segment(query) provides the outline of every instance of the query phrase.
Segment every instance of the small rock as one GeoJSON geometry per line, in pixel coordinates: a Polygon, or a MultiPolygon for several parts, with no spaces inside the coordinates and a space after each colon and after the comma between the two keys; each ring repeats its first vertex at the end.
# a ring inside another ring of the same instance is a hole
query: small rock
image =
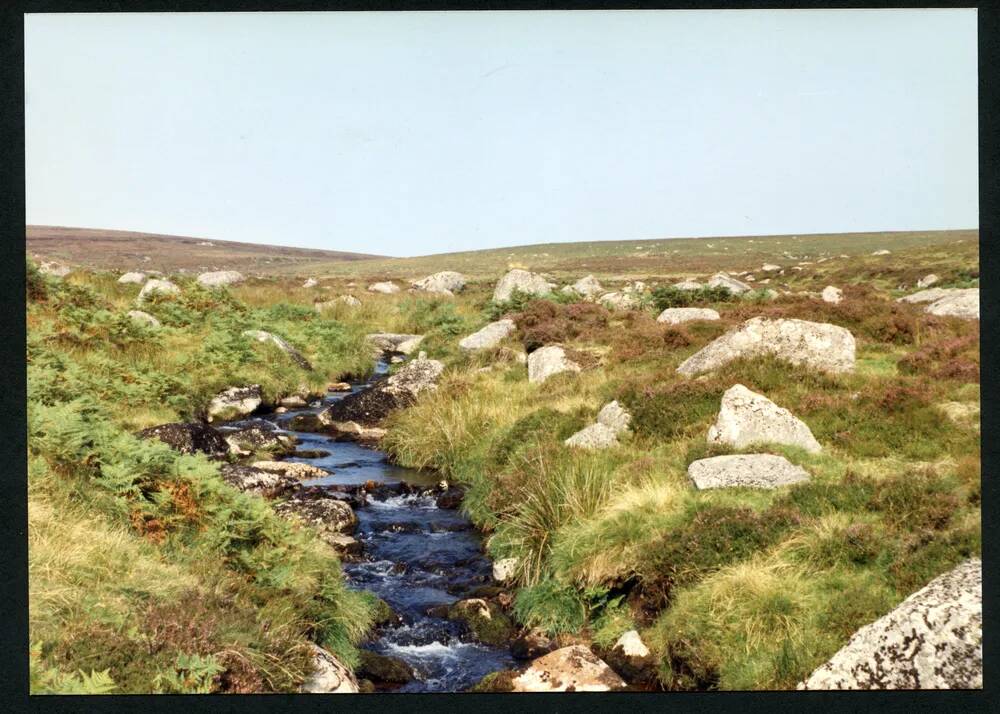
{"type": "Polygon", "coordinates": [[[916,286],[921,289],[928,288],[935,283],[939,282],[940,278],[935,274],[932,273],[925,276],[917,282],[916,286]]]}
{"type": "Polygon", "coordinates": [[[735,294],[741,294],[751,289],[751,286],[728,275],[720,272],[710,278],[707,284],[709,288],[724,288],[735,294]]]}
{"type": "Polygon", "coordinates": [[[510,650],[513,657],[519,660],[530,660],[535,659],[551,652],[556,649],[556,644],[542,632],[538,629],[534,629],[517,638],[511,644],[510,650]]]}
{"type": "Polygon", "coordinates": [[[180,293],[180,288],[168,280],[155,279],[151,279],[144,284],[138,296],[137,300],[141,303],[149,296],[154,294],[165,295],[175,295],[180,293]]]}
{"type": "Polygon", "coordinates": [[[841,289],[834,286],[826,286],[821,293],[822,300],[828,303],[837,304],[843,300],[843,292],[841,289]]]}
{"type": "Polygon", "coordinates": [[[140,438],[155,438],[165,443],[173,449],[186,454],[202,453],[214,458],[223,458],[229,451],[229,446],[223,437],[222,433],[210,426],[196,423],[168,423],[144,429],[137,434],[140,438]]]}
{"type": "Polygon", "coordinates": [[[359,693],[359,685],[351,670],[330,653],[315,644],[311,644],[314,668],[313,673],[305,680],[300,689],[301,693],[319,694],[336,693],[359,693]]]}
{"type": "Polygon", "coordinates": [[[821,447],[806,424],[764,396],[753,392],[744,386],[737,384],[727,390],[722,397],[720,410],[715,424],[709,428],[707,440],[709,444],[725,444],[741,450],[757,443],[774,443],[800,447],[811,453],[819,453],[821,447]]]}
{"type": "Polygon", "coordinates": [[[720,315],[716,310],[707,308],[681,307],[677,308],[666,308],[657,318],[657,322],[669,324],[679,324],[690,321],[703,320],[720,320],[720,315]]]}
{"type": "Polygon", "coordinates": [[[514,633],[514,625],[508,616],[504,614],[498,606],[480,598],[473,598],[458,601],[450,607],[448,613],[448,619],[462,622],[477,641],[496,646],[506,645],[514,633]]]}
{"type": "Polygon", "coordinates": [[[274,504],[274,510],[285,515],[292,514],[316,529],[324,539],[331,534],[339,534],[350,535],[357,526],[357,519],[350,505],[345,501],[334,497],[320,488],[296,490],[289,499],[274,504]]]}
{"type": "Polygon", "coordinates": [[[276,498],[289,493],[297,489],[299,485],[297,479],[286,475],[246,466],[230,464],[225,464],[220,469],[220,473],[224,481],[241,491],[260,494],[266,498],[276,498]]]}
{"type": "Polygon", "coordinates": [[[312,366],[299,351],[282,338],[269,332],[261,330],[247,330],[242,333],[243,336],[253,339],[259,342],[265,343],[269,342],[277,347],[286,354],[301,368],[307,370],[312,370],[312,366]]]}
{"type": "Polygon", "coordinates": [[[930,289],[922,290],[912,294],[900,298],[896,301],[907,303],[927,303],[936,301],[944,297],[956,294],[961,294],[962,289],[952,288],[932,288],[930,289]]]}
{"type": "Polygon", "coordinates": [[[349,383],[345,382],[335,382],[327,385],[327,390],[333,392],[342,392],[351,391],[352,387],[349,383]]]}
{"type": "Polygon", "coordinates": [[[503,319],[488,324],[476,332],[462,339],[459,343],[459,348],[468,351],[494,348],[504,339],[516,330],[516,324],[511,319],[503,319]]]}
{"type": "Polygon", "coordinates": [[[409,354],[418,347],[424,336],[422,335],[397,333],[373,333],[367,335],[366,338],[380,353],[398,353],[409,354]]]}
{"type": "Polygon", "coordinates": [[[245,387],[232,387],[213,397],[207,408],[207,418],[209,422],[216,420],[224,421],[250,415],[260,406],[263,400],[263,395],[260,385],[250,385],[245,387]]]}
{"type": "Polygon", "coordinates": [[[145,273],[137,272],[127,272],[120,276],[117,282],[120,284],[142,284],[146,281],[147,277],[145,273]]]}
{"type": "Polygon", "coordinates": [[[71,269],[66,266],[51,262],[43,262],[38,265],[39,272],[51,276],[60,278],[64,277],[70,273],[71,269]]]}
{"type": "Polygon", "coordinates": [[[387,281],[385,282],[379,282],[369,285],[367,289],[369,292],[373,292],[386,294],[390,294],[399,292],[400,288],[392,282],[387,281]]]}
{"type": "Polygon", "coordinates": [[[563,441],[566,446],[591,450],[609,448],[619,444],[615,431],[606,425],[600,423],[596,423],[588,426],[563,441]]]}
{"type": "Polygon", "coordinates": [[[881,249],[879,250],[873,251],[871,255],[875,256],[888,255],[890,254],[890,251],[886,249],[881,249]]]}
{"type": "Polygon", "coordinates": [[[578,280],[573,284],[564,288],[563,292],[572,293],[587,298],[592,298],[604,292],[604,290],[600,282],[592,274],[578,280]]]}
{"type": "Polygon", "coordinates": [[[358,651],[360,658],[359,666],[355,669],[355,674],[377,683],[406,684],[415,678],[413,670],[407,663],[398,658],[379,654],[362,649],[358,651]]]}
{"type": "Polygon", "coordinates": [[[132,310],[127,313],[128,317],[135,321],[156,328],[162,327],[160,321],[154,316],[142,311],[136,310],[132,310]]]}
{"type": "Polygon", "coordinates": [[[279,402],[280,406],[288,408],[304,408],[307,406],[307,402],[301,395],[291,395],[281,399],[279,402]]]}
{"type": "Polygon", "coordinates": [[[530,383],[540,383],[554,375],[565,371],[581,372],[581,366],[568,359],[563,348],[554,344],[537,349],[528,356],[528,378],[530,383]]]}
{"type": "Polygon", "coordinates": [[[597,422],[610,428],[616,435],[620,435],[628,430],[631,420],[631,415],[615,400],[605,405],[599,412],[597,416],[597,422]]]}
{"type": "Polygon", "coordinates": [[[637,630],[630,630],[622,635],[616,642],[607,656],[606,661],[628,683],[651,685],[657,682],[658,667],[659,663],[642,640],[637,630]]]}
{"type": "Polygon", "coordinates": [[[361,426],[375,426],[386,416],[396,409],[412,405],[421,392],[435,389],[438,381],[444,369],[443,363],[437,360],[418,359],[410,361],[394,374],[377,378],[365,388],[347,395],[342,399],[332,404],[319,415],[326,423],[343,422],[354,422],[361,426]]]}
{"type": "Polygon", "coordinates": [[[772,272],[781,270],[781,266],[769,263],[765,263],[761,268],[762,271],[767,272],[772,272]]]}
{"type": "Polygon", "coordinates": [[[513,579],[517,571],[519,559],[515,557],[511,557],[498,560],[493,563],[492,572],[494,580],[501,582],[505,582],[513,579]]]}
{"type": "Polygon", "coordinates": [[[252,467],[266,471],[284,474],[301,480],[321,478],[331,475],[328,471],[313,465],[295,462],[277,461],[257,461],[252,464],[252,467]]]}
{"type": "Polygon", "coordinates": [[[692,462],[688,468],[688,475],[699,490],[718,488],[741,487],[771,489],[808,480],[809,476],[805,470],[793,464],[783,457],[769,454],[739,454],[706,458],[692,462]]]}
{"type": "Polygon", "coordinates": [[[318,281],[313,278],[309,278],[302,284],[302,288],[306,288],[306,289],[314,287],[318,285],[318,281]]]}
{"type": "Polygon", "coordinates": [[[241,283],[246,279],[242,274],[236,271],[217,271],[203,273],[198,276],[196,280],[198,284],[204,287],[218,287],[241,283]]]}

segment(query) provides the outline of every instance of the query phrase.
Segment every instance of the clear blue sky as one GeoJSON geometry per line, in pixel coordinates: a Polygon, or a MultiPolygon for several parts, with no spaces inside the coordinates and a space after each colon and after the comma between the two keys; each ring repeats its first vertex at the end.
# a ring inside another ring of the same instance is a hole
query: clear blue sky
{"type": "Polygon", "coordinates": [[[791,11],[702,12],[302,13],[32,15],[25,20],[27,222],[120,229],[395,255],[411,255],[552,241],[629,240],[687,236],[963,228],[978,227],[976,17],[973,10],[791,11]]]}

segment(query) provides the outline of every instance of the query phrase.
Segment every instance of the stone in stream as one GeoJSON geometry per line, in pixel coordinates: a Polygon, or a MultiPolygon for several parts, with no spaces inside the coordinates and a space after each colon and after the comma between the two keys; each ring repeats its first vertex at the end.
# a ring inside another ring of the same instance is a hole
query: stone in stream
{"type": "Polygon", "coordinates": [[[556,286],[538,274],[521,269],[512,269],[499,280],[495,288],[492,299],[496,303],[504,302],[510,299],[515,290],[521,293],[540,297],[549,294],[556,286]]]}
{"type": "Polygon", "coordinates": [[[300,395],[290,395],[279,399],[279,405],[288,408],[296,409],[299,408],[304,408],[308,406],[307,400],[300,395]]]}
{"type": "Polygon", "coordinates": [[[290,345],[287,341],[280,337],[269,332],[261,330],[247,330],[242,333],[242,336],[250,338],[259,342],[273,344],[286,354],[288,355],[290,359],[303,369],[308,370],[312,370],[312,366],[299,351],[290,345]]]}
{"type": "Polygon", "coordinates": [[[356,676],[368,679],[376,683],[405,684],[415,679],[413,669],[400,658],[378,654],[361,648],[359,654],[360,659],[359,664],[355,669],[356,676]]]}
{"type": "Polygon", "coordinates": [[[679,324],[690,321],[706,320],[710,321],[719,320],[720,316],[716,310],[708,308],[680,307],[678,308],[668,308],[662,311],[657,318],[657,322],[665,323],[670,325],[679,324]]]}
{"type": "Polygon", "coordinates": [[[151,295],[175,295],[181,293],[180,288],[169,280],[157,279],[151,279],[144,284],[137,297],[137,302],[142,303],[145,299],[151,295]]]}
{"type": "Polygon", "coordinates": [[[518,557],[509,557],[494,561],[492,568],[492,577],[498,582],[506,582],[514,579],[517,572],[519,561],[518,557]]]}
{"type": "Polygon", "coordinates": [[[236,271],[215,271],[200,274],[196,280],[198,284],[204,287],[221,287],[240,283],[244,281],[245,277],[240,273],[236,271]]]}
{"type": "Polygon", "coordinates": [[[333,392],[344,392],[351,391],[352,387],[350,383],[346,382],[334,382],[327,385],[327,390],[333,392]]]}
{"type": "Polygon", "coordinates": [[[143,284],[147,279],[147,274],[140,272],[127,272],[118,278],[117,282],[120,284],[143,284]]]}
{"type": "Polygon", "coordinates": [[[232,464],[226,464],[220,467],[220,474],[225,482],[244,492],[256,493],[270,499],[277,498],[292,492],[300,488],[298,480],[290,476],[252,467],[232,464]]]}
{"type": "Polygon", "coordinates": [[[287,455],[294,451],[294,440],[289,436],[276,433],[274,426],[265,420],[255,420],[252,424],[230,431],[223,432],[225,439],[233,453],[244,455],[256,452],[268,452],[278,455],[287,455]]]}
{"type": "Polygon", "coordinates": [[[476,332],[462,339],[458,344],[461,350],[472,351],[496,347],[500,342],[516,330],[516,325],[512,319],[502,319],[488,324],[476,332]]]}
{"type": "Polygon", "coordinates": [[[417,348],[423,339],[423,335],[395,333],[373,333],[366,336],[366,338],[375,348],[379,354],[388,353],[399,353],[409,355],[417,348]]]}
{"type": "Polygon", "coordinates": [[[310,643],[313,662],[313,671],[300,687],[301,693],[317,694],[340,693],[359,693],[359,685],[353,673],[332,654],[314,644],[310,643]]]}
{"type": "Polygon", "coordinates": [[[736,454],[711,457],[694,461],[689,465],[687,473],[699,490],[737,487],[771,489],[808,480],[810,475],[802,468],[793,464],[781,456],[769,454],[736,454]]]}
{"type": "Polygon", "coordinates": [[[157,438],[175,450],[187,454],[202,453],[214,458],[221,458],[228,454],[230,448],[222,433],[210,426],[200,423],[167,423],[142,430],[136,435],[142,438],[157,438]]]}
{"type": "Polygon", "coordinates": [[[471,598],[456,602],[449,608],[447,616],[449,620],[460,621],[466,626],[471,635],[481,642],[497,646],[504,646],[509,642],[514,632],[514,625],[510,619],[497,605],[482,598],[471,598]]]}
{"type": "Polygon", "coordinates": [[[343,499],[336,497],[322,487],[299,488],[286,500],[274,504],[274,511],[287,515],[291,513],[316,529],[322,537],[332,534],[351,535],[357,524],[357,519],[351,506],[343,499]]]}
{"type": "Polygon", "coordinates": [[[847,329],[835,325],[792,319],[755,317],[718,338],[685,360],[677,369],[678,374],[694,375],[716,369],[738,358],[771,355],[795,364],[810,366],[828,372],[842,372],[853,371],[855,362],[855,339],[847,329]]]}
{"type": "Polygon", "coordinates": [[[466,277],[460,273],[453,271],[441,271],[428,276],[411,284],[414,289],[427,292],[451,295],[462,290],[465,286],[466,282],[466,277]]]}
{"type": "Polygon", "coordinates": [[[445,366],[440,361],[418,358],[407,363],[394,374],[380,377],[372,381],[366,388],[347,395],[342,400],[335,402],[320,413],[320,419],[332,425],[339,422],[354,422],[360,427],[375,426],[391,412],[397,409],[411,406],[422,392],[435,389],[445,366]]]}
{"type": "Polygon", "coordinates": [[[256,384],[240,387],[231,387],[213,397],[207,407],[207,418],[209,422],[216,420],[224,421],[250,415],[263,403],[263,395],[261,386],[256,384]]]}
{"type": "Polygon", "coordinates": [[[141,323],[153,328],[157,328],[161,327],[160,321],[152,315],[143,311],[136,310],[132,310],[127,313],[127,317],[128,317],[135,322],[141,323]]]}
{"type": "Polygon", "coordinates": [[[756,393],[737,383],[723,394],[720,411],[716,421],[709,429],[707,438],[708,444],[721,444],[743,449],[758,443],[773,443],[800,447],[811,453],[818,453],[821,448],[808,426],[785,409],[777,405],[765,396],[756,393]]]}
{"type": "Polygon", "coordinates": [[[328,471],[314,465],[296,462],[264,460],[255,462],[251,465],[255,468],[267,471],[284,474],[302,480],[318,478],[322,478],[331,475],[328,471]]]}
{"type": "Polygon", "coordinates": [[[574,645],[556,650],[533,661],[529,667],[512,681],[512,690],[518,692],[579,691],[609,691],[625,688],[625,683],[608,665],[593,654],[587,647],[580,645],[574,645]]]}
{"type": "Polygon", "coordinates": [[[983,687],[982,617],[982,562],[977,557],[932,580],[883,617],[857,631],[843,648],[799,685],[799,689],[979,689],[983,687]]]}
{"type": "Polygon", "coordinates": [[[580,365],[568,359],[564,349],[557,345],[549,345],[533,351],[528,357],[528,380],[532,383],[540,383],[554,375],[565,371],[576,372],[582,371],[580,365]]]}

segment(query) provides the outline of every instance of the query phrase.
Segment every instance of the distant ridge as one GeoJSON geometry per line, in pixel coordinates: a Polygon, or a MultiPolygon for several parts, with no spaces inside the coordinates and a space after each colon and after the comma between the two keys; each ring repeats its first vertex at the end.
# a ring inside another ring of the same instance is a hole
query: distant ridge
{"type": "Polygon", "coordinates": [[[168,272],[182,270],[192,271],[234,269],[249,273],[271,273],[277,268],[295,266],[306,269],[310,263],[370,260],[381,256],[340,251],[274,246],[197,237],[167,235],[132,231],[36,225],[28,225],[26,232],[27,255],[94,269],[135,270],[145,268],[168,272]]]}

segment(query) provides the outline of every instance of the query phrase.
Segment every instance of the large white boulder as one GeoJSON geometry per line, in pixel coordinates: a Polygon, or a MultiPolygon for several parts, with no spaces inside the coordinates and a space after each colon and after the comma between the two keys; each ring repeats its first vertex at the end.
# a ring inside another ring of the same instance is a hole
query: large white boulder
{"type": "Polygon", "coordinates": [[[300,692],[312,694],[345,693],[359,693],[359,688],[356,678],[348,668],[329,652],[313,644],[311,644],[314,670],[301,686],[300,692]]]}
{"type": "Polygon", "coordinates": [[[843,327],[794,319],[777,319],[758,317],[748,320],[739,327],[724,334],[684,361],[677,369],[680,374],[693,375],[713,370],[737,358],[767,355],[773,355],[795,364],[805,365],[829,372],[846,372],[854,370],[856,345],[853,335],[843,327]]]}
{"type": "Polygon", "coordinates": [[[590,425],[569,437],[563,442],[567,446],[591,450],[609,448],[618,445],[617,433],[610,427],[599,422],[590,425]]]}
{"type": "Polygon", "coordinates": [[[495,288],[492,298],[494,302],[503,302],[509,300],[514,291],[517,290],[522,293],[538,296],[548,295],[556,286],[548,281],[541,275],[521,269],[512,269],[499,280],[495,288]]]}
{"type": "Polygon", "coordinates": [[[428,276],[412,283],[412,287],[418,290],[435,293],[450,295],[460,291],[465,287],[466,281],[466,277],[460,273],[453,271],[441,271],[428,276]]]}
{"type": "Polygon", "coordinates": [[[246,416],[254,412],[261,404],[263,400],[261,385],[250,385],[245,387],[232,387],[216,395],[210,402],[207,408],[207,421],[211,422],[215,420],[228,420],[246,416]]]}
{"type": "Polygon", "coordinates": [[[549,345],[536,350],[528,356],[528,378],[530,383],[540,383],[554,375],[565,371],[577,372],[581,371],[580,365],[568,359],[563,348],[556,345],[549,345]]]}
{"type": "Polygon", "coordinates": [[[628,430],[631,422],[631,415],[615,400],[605,405],[599,412],[597,416],[597,423],[607,426],[616,434],[621,434],[628,430]]]}
{"type": "Polygon", "coordinates": [[[691,321],[708,320],[720,320],[720,315],[716,310],[708,308],[684,307],[678,307],[664,309],[657,318],[657,322],[660,322],[673,325],[691,321]]]}
{"type": "Polygon", "coordinates": [[[750,285],[734,278],[725,273],[720,272],[710,278],[706,286],[712,288],[724,288],[735,294],[741,294],[751,289],[750,285]]]}
{"type": "Polygon", "coordinates": [[[604,662],[583,645],[571,645],[554,651],[534,660],[524,672],[512,680],[513,692],[607,691],[624,688],[625,682],[604,662]]]}
{"type": "Polygon", "coordinates": [[[929,288],[897,299],[898,302],[911,303],[927,303],[936,301],[947,296],[962,292],[962,289],[952,288],[929,288]]]}
{"type": "Polygon", "coordinates": [[[925,307],[925,313],[941,316],[951,316],[969,319],[980,319],[980,307],[979,290],[974,288],[964,290],[944,296],[925,307]]]}
{"type": "Polygon", "coordinates": [[[476,332],[459,341],[460,350],[472,351],[496,347],[500,342],[516,330],[516,325],[511,319],[502,319],[488,324],[476,332]]]}
{"type": "Polygon", "coordinates": [[[810,475],[802,468],[793,464],[781,456],[769,454],[739,454],[711,457],[695,461],[690,464],[687,473],[698,490],[720,488],[739,487],[771,489],[808,480],[810,475]]]}
{"type": "Polygon", "coordinates": [[[145,273],[137,272],[127,272],[120,276],[117,282],[120,284],[142,284],[147,280],[147,276],[145,273]]]}
{"type": "Polygon", "coordinates": [[[390,294],[399,292],[401,288],[390,281],[385,281],[383,282],[377,282],[370,285],[366,288],[369,292],[373,292],[385,294],[390,294]]]}
{"type": "Polygon", "coordinates": [[[716,421],[708,430],[707,442],[711,444],[721,444],[740,449],[759,443],[773,443],[800,447],[812,453],[818,453],[822,448],[806,424],[766,397],[752,391],[739,383],[726,390],[722,398],[720,411],[716,421]]]}
{"type": "Polygon", "coordinates": [[[215,271],[200,274],[196,280],[198,284],[204,287],[218,287],[236,284],[244,281],[245,277],[240,273],[236,271],[215,271]]]}
{"type": "Polygon", "coordinates": [[[604,292],[604,289],[599,281],[591,274],[578,280],[573,284],[564,288],[563,291],[587,298],[592,298],[604,292]]]}
{"type": "Polygon", "coordinates": [[[983,684],[982,619],[982,561],[972,558],[933,580],[883,617],[857,631],[843,648],[799,685],[798,689],[981,689],[983,684]]]}
{"type": "Polygon", "coordinates": [[[935,283],[939,282],[940,278],[935,274],[931,273],[918,280],[916,286],[921,289],[928,288],[935,283]]]}
{"type": "Polygon", "coordinates": [[[149,296],[154,294],[167,295],[174,295],[180,293],[180,288],[169,280],[161,279],[151,279],[145,283],[139,293],[137,300],[141,302],[149,296]]]}

